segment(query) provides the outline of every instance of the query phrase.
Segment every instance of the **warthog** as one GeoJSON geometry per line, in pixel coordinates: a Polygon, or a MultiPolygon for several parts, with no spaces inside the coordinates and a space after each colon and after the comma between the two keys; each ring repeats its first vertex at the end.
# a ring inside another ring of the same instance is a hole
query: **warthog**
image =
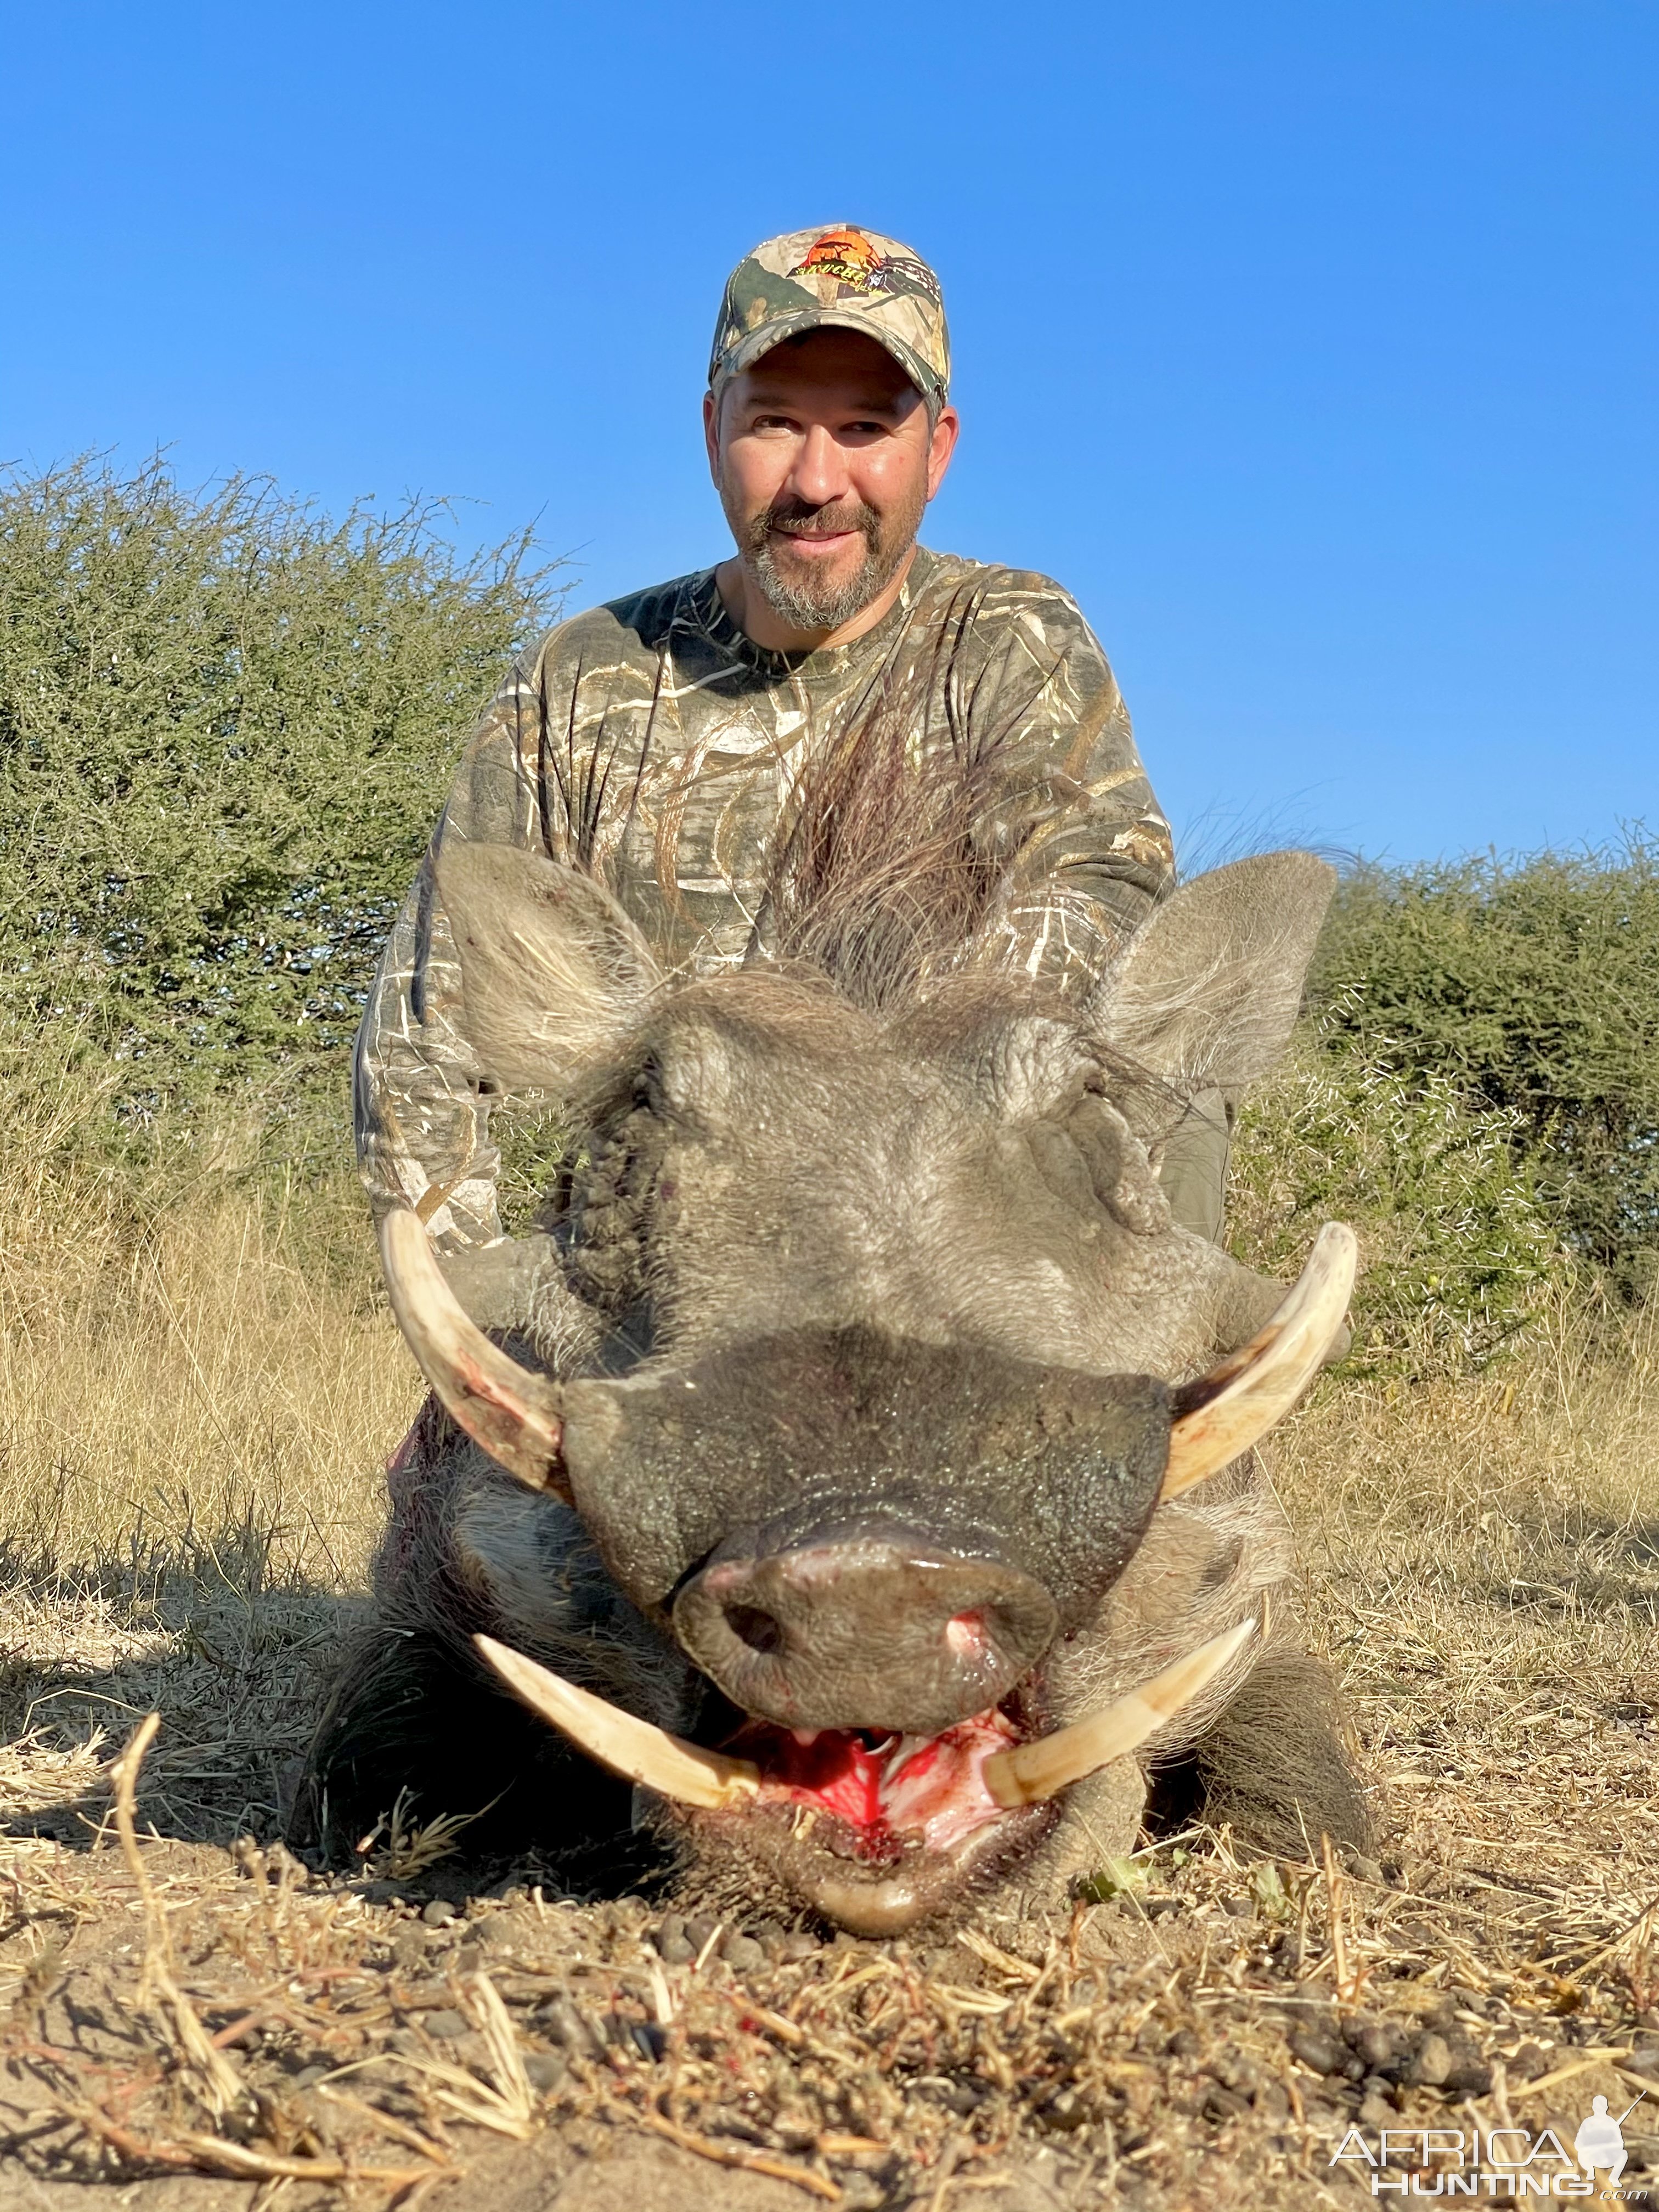
{"type": "Polygon", "coordinates": [[[450,856],[440,885],[462,961],[468,1027],[498,1080],[574,1100],[580,1134],[541,1237],[441,1267],[412,1212],[384,1222],[381,1249],[396,1316],[436,1395],[393,1472],[393,1516],[376,1572],[382,1626],[348,1663],[314,1747],[305,1796],[312,1838],[352,1838],[407,1790],[414,1818],[490,1813],[477,1832],[618,1859],[632,1828],[672,1841],[690,1888],[877,1935],[961,1911],[986,1896],[1055,1902],[1079,1872],[1130,1844],[1146,1806],[1223,1821],[1268,1850],[1365,1834],[1329,1686],[1271,1597],[1291,1565],[1285,1523],[1252,1446],[1295,1401],[1340,1335],[1354,1265],[1351,1233],[1328,1226],[1289,1293],[1173,1223],[1157,1173],[1161,1148],[1194,1097],[1260,1077],[1285,1048],[1332,876],[1305,854],[1251,858],[1190,882],[1153,913],[1086,1002],[1051,1001],[976,957],[972,933],[947,959],[894,900],[872,893],[869,930],[843,899],[834,928],[778,927],[786,958],[702,980],[665,979],[623,910],[582,870],[504,849],[471,846],[450,856]]]}

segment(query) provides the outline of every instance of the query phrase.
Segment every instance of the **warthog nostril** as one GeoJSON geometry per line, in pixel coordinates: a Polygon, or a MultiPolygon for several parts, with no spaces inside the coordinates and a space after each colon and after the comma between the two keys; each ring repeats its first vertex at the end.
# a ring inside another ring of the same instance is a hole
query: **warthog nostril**
{"type": "Polygon", "coordinates": [[[729,1604],[724,1608],[726,1620],[736,1636],[752,1650],[761,1654],[772,1654],[782,1649],[786,1639],[782,1626],[774,1615],[761,1608],[744,1604],[729,1604]]]}

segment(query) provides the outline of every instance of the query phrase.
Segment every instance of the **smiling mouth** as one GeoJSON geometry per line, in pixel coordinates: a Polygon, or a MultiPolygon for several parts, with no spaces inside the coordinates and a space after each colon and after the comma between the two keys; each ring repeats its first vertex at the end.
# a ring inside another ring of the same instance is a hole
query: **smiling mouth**
{"type": "Polygon", "coordinates": [[[809,1844],[821,1872],[810,1880],[805,1864],[787,1871],[826,1916],[873,1929],[908,1925],[975,1861],[1024,1833],[1072,1784],[1133,1752],[1234,1665],[1257,1630],[1253,1617],[1208,1642],[1088,1719],[1043,1734],[1021,1693],[930,1736],[854,1729],[797,1729],[750,1717],[717,1750],[678,1738],[566,1680],[525,1655],[481,1634],[473,1640],[483,1658],[514,1694],[599,1763],[694,1818],[713,1816],[734,1835],[745,1824],[775,1862],[804,1858],[809,1844]]]}

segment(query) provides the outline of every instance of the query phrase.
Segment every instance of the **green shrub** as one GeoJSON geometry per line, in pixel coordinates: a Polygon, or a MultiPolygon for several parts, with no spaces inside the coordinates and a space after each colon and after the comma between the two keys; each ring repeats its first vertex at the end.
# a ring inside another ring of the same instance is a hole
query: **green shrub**
{"type": "Polygon", "coordinates": [[[92,1061],[119,1070],[113,1103],[131,1118],[252,1081],[346,1097],[345,1055],[382,938],[430,831],[468,726],[520,641],[548,617],[550,576],[528,566],[526,538],[465,560],[443,539],[436,506],[385,516],[362,506],[337,523],[251,479],[190,492],[159,459],[131,477],[86,460],[34,478],[0,479],[0,1017],[23,1032],[67,1025],[92,1061]]]}
{"type": "Polygon", "coordinates": [[[1231,1242],[1237,1255],[1268,1273],[1291,1276],[1322,1221],[1346,1219],[1360,1235],[1363,1271],[1354,1301],[1355,1339],[1349,1363],[1361,1371],[1421,1376],[1477,1371],[1516,1342],[1569,1271],[1551,1207],[1516,1141],[1521,1121],[1513,1110],[1474,1105],[1455,1077],[1432,1069],[1408,1076],[1355,1048],[1338,1024],[1309,1023],[1273,1080],[1247,1099],[1240,1117],[1230,1188],[1231,1242]]]}
{"type": "Polygon", "coordinates": [[[1659,845],[1638,832],[1618,851],[1472,860],[1399,872],[1363,867],[1343,884],[1320,951],[1315,989],[1329,1037],[1425,1090],[1449,1084],[1503,1116],[1563,1235],[1628,1297],[1647,1287],[1659,1249],[1659,845]]]}

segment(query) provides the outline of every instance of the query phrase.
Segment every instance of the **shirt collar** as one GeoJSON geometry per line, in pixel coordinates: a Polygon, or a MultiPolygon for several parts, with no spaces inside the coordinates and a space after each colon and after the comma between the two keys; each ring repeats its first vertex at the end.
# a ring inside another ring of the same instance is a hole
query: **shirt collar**
{"type": "Polygon", "coordinates": [[[690,606],[695,620],[712,644],[729,658],[752,669],[770,682],[793,677],[807,681],[846,676],[886,651],[904,625],[916,598],[938,565],[939,556],[919,544],[894,604],[871,629],[845,644],[791,653],[762,647],[750,639],[726,610],[712,568],[696,574],[690,581],[690,606]]]}

